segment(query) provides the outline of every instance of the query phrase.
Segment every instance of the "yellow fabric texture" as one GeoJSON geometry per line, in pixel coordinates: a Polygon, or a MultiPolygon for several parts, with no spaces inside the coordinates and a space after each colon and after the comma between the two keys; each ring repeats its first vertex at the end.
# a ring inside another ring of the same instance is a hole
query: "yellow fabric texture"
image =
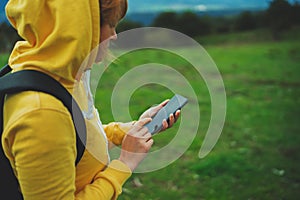
{"type": "MultiPolygon", "coordinates": [[[[79,164],[75,168],[76,148],[76,136],[73,123],[70,114],[60,101],[50,95],[38,92],[29,91],[7,96],[4,107],[4,131],[2,137],[3,148],[19,181],[21,191],[25,200],[46,199],[116,199],[122,191],[122,185],[131,176],[131,171],[125,164],[118,160],[110,161],[107,150],[106,137],[113,143],[117,145],[121,143],[126,131],[120,127],[118,123],[112,123],[103,126],[106,136],[100,133],[99,124],[94,114],[92,119],[86,120],[87,130],[87,147],[79,164]]],[[[13,72],[26,69],[33,69],[47,73],[59,81],[72,93],[74,87],[78,87],[80,92],[74,97],[84,111],[87,100],[86,94],[80,82],[76,84],[78,72],[81,64],[92,49],[96,47],[99,42],[100,29],[99,0],[79,0],[75,2],[70,0],[54,0],[50,1],[44,0],[35,1],[27,0],[10,0],[6,7],[6,13],[9,20],[24,40],[17,42],[9,58],[9,64],[13,68],[13,72]]]]}

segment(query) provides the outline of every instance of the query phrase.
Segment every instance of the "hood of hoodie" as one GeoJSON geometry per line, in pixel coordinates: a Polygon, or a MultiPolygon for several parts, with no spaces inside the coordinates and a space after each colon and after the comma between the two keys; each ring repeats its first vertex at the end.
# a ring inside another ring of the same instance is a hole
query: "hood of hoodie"
{"type": "Polygon", "coordinates": [[[6,6],[6,15],[12,25],[17,31],[24,41],[18,41],[13,49],[9,59],[9,64],[15,72],[24,69],[32,69],[44,72],[52,76],[65,85],[72,84],[80,72],[79,70],[84,60],[95,47],[99,44],[100,34],[100,12],[98,0],[66,0],[49,1],[45,0],[34,1],[30,0],[9,0],[6,6]]]}

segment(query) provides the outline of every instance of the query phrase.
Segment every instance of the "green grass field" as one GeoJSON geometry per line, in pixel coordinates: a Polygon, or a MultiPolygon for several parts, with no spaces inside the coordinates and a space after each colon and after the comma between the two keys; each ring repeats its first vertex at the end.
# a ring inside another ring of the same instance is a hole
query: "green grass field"
{"type": "MultiPolygon", "coordinates": [[[[110,108],[110,97],[115,83],[129,68],[156,60],[173,67],[187,77],[197,94],[201,111],[201,122],[196,138],[184,155],[168,166],[155,172],[140,174],[134,174],[125,185],[123,193],[119,199],[124,200],[136,199],[155,200],[178,199],[190,200],[209,199],[271,199],[300,199],[300,129],[298,125],[300,113],[300,39],[294,37],[274,42],[267,36],[262,39],[251,39],[256,33],[250,32],[240,34],[202,38],[198,41],[210,41],[205,43],[205,48],[216,63],[222,75],[225,85],[227,97],[227,113],[225,125],[221,136],[212,152],[203,159],[198,159],[198,153],[210,121],[210,101],[209,94],[205,85],[201,79],[195,75],[195,72],[184,59],[172,59],[173,55],[148,50],[144,52],[135,52],[120,60],[117,64],[110,67],[104,74],[96,96],[96,104],[100,111],[101,118],[104,124],[113,120],[110,108]]],[[[171,92],[168,88],[156,85],[150,85],[139,88],[133,95],[130,102],[130,113],[136,119],[141,112],[149,106],[171,96],[171,92]],[[153,90],[158,91],[154,96],[153,90]]],[[[154,150],[162,147],[170,142],[179,124],[163,134],[156,136],[154,150]]],[[[6,62],[8,55],[1,55],[0,60],[2,65],[6,62]]]]}

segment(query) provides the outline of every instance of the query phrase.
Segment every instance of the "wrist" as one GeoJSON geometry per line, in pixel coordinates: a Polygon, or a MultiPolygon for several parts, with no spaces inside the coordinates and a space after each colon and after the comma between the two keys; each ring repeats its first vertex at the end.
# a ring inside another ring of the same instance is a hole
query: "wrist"
{"type": "Polygon", "coordinates": [[[124,164],[133,172],[136,167],[136,165],[135,165],[131,162],[129,162],[125,160],[120,157],[118,160],[124,164]]]}

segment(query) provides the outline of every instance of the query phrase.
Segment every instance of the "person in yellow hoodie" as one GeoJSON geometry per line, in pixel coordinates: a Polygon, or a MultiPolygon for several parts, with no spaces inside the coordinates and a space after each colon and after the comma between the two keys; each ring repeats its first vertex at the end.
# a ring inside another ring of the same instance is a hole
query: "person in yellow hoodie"
{"type": "MultiPolygon", "coordinates": [[[[68,111],[58,99],[45,93],[29,91],[7,96],[4,105],[4,130],[2,136],[3,149],[10,162],[19,183],[21,192],[25,200],[47,199],[116,199],[122,193],[122,186],[134,170],[145,157],[153,144],[152,136],[143,125],[149,122],[152,116],[168,102],[166,101],[142,114],[138,121],[125,123],[115,122],[106,125],[102,125],[96,108],[88,103],[91,101],[87,85],[89,73],[89,69],[79,71],[81,64],[91,51],[102,41],[116,39],[115,27],[125,15],[127,10],[127,0],[79,0],[75,1],[67,0],[9,0],[6,6],[6,13],[10,22],[24,40],[17,42],[9,58],[9,64],[14,72],[27,69],[41,71],[53,77],[58,81],[71,93],[76,89],[80,92],[73,95],[83,111],[87,128],[87,142],[84,154],[77,166],[74,165],[76,157],[76,135],[71,117],[68,111]],[[108,142],[122,146],[120,157],[115,160],[110,160],[108,152],[108,142]]],[[[179,116],[179,111],[175,116],[171,115],[168,123],[164,120],[163,125],[164,129],[173,124],[179,116]]]]}

